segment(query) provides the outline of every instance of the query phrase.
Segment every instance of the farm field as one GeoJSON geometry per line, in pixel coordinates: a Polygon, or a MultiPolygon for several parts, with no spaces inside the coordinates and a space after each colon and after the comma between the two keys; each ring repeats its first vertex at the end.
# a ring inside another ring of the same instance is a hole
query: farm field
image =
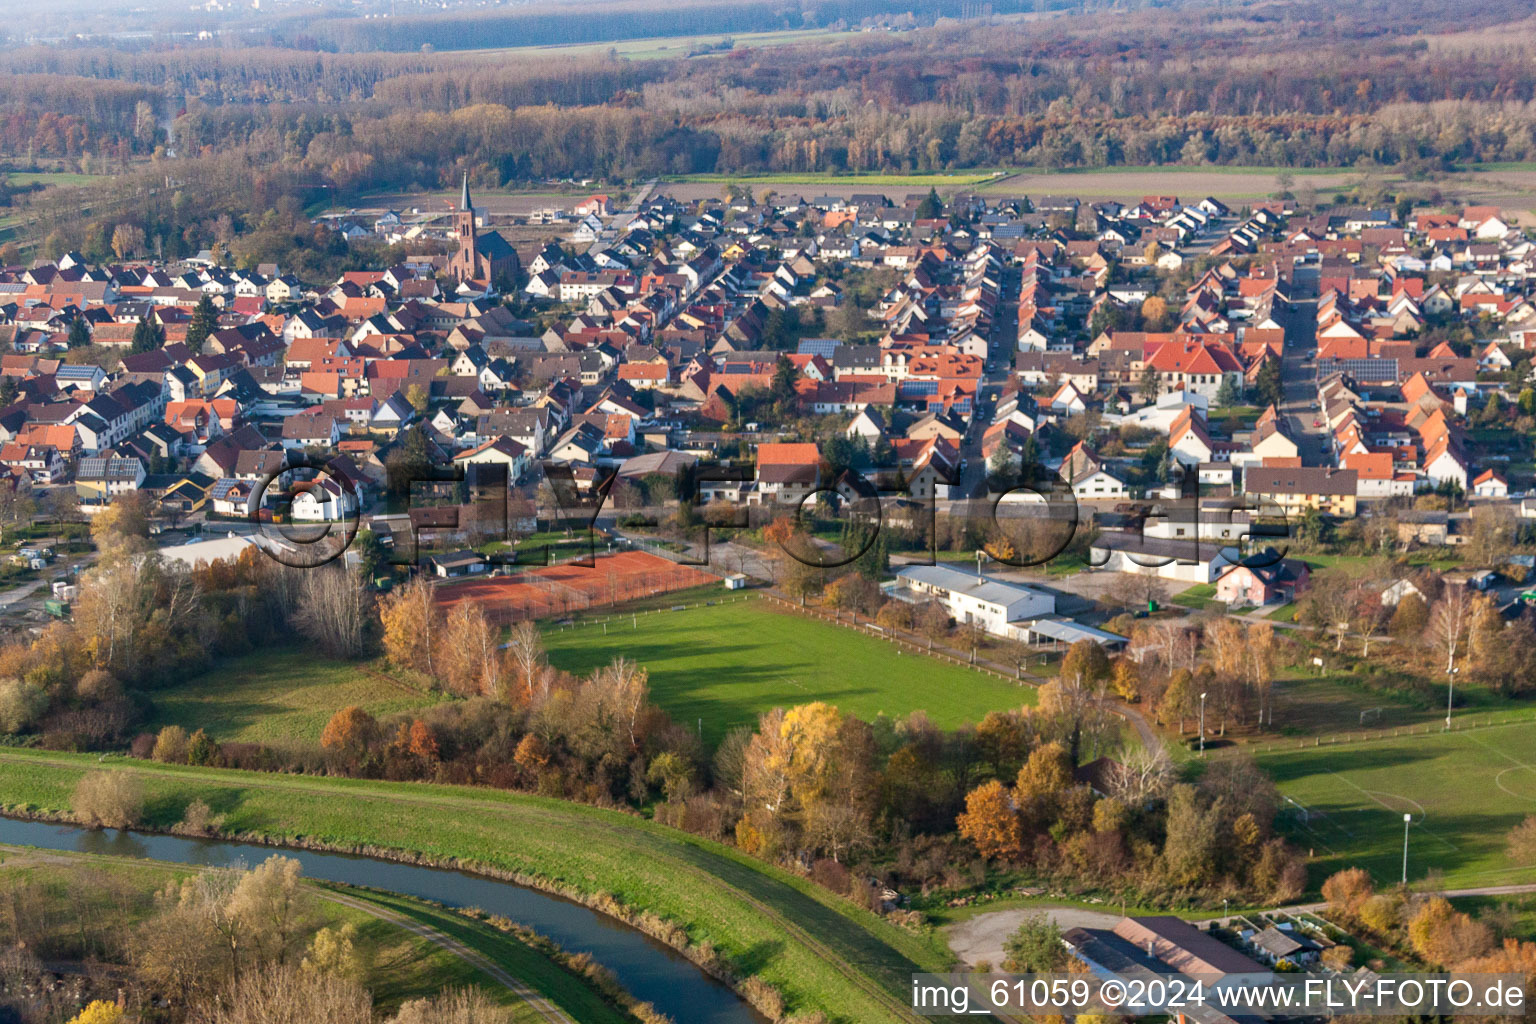
{"type": "Polygon", "coordinates": [[[154,714],[146,728],[153,730],[175,723],[192,732],[201,727],[219,742],[257,742],[275,746],[290,745],[316,746],[326,723],[339,708],[356,704],[377,717],[437,702],[443,696],[423,690],[416,691],[370,672],[368,664],[333,661],[303,648],[263,651],[228,661],[213,671],[170,688],[153,691],[154,714]]]}
{"type": "Polygon", "coordinates": [[[658,191],[672,191],[668,186],[674,183],[718,183],[808,185],[814,184],[868,186],[944,187],[976,185],[992,181],[1007,172],[982,169],[952,172],[868,173],[835,174],[823,172],[781,172],[739,175],[713,173],[675,176],[664,180],[658,187],[658,191]]]}
{"type": "Polygon", "coordinates": [[[620,615],[608,623],[606,636],[599,622],[544,633],[552,665],[576,673],[587,673],[623,655],[648,669],[652,699],[687,726],[702,718],[702,737],[712,747],[733,727],[753,724],[764,710],[821,700],[868,720],[881,713],[894,717],[923,709],[942,729],[980,720],[987,712],[1035,702],[1035,689],[964,667],[899,649],[888,642],[844,627],[772,608],[764,599],[648,614],[633,621],[620,615]]]}
{"type": "MultiPolygon", "coordinates": [[[[611,53],[633,60],[673,59],[685,57],[693,50],[718,45],[727,39],[733,40],[737,47],[777,46],[796,43],[832,41],[840,36],[847,38],[852,34],[823,28],[693,36],[663,36],[567,45],[549,45],[446,52],[466,52],[477,57],[488,54],[504,54],[522,57],[541,55],[575,56],[611,53]]],[[[718,50],[711,55],[721,55],[730,51],[718,50]]]]}
{"type": "Polygon", "coordinates": [[[1320,191],[1343,187],[1359,177],[1355,172],[1326,169],[1292,169],[1269,167],[1162,166],[1122,166],[1057,172],[1046,168],[1019,168],[1015,175],[978,189],[983,192],[1074,195],[1084,199],[1105,197],[1130,199],[1146,194],[1175,194],[1188,203],[1209,196],[1227,200],[1263,199],[1280,190],[1278,174],[1290,173],[1295,180],[1292,189],[1315,188],[1320,191]]]}
{"type": "Polygon", "coordinates": [[[4,173],[3,177],[15,185],[22,186],[34,184],[41,184],[47,186],[80,186],[91,185],[111,177],[64,171],[18,171],[4,173]]]}
{"type": "Polygon", "coordinates": [[[1402,876],[1403,813],[1413,815],[1409,839],[1409,878],[1416,881],[1432,870],[1443,873],[1446,886],[1460,888],[1536,881],[1536,868],[1514,865],[1505,854],[1505,835],[1528,814],[1536,813],[1536,730],[1529,721],[1442,732],[1431,726],[1430,731],[1347,744],[1273,749],[1257,754],[1259,764],[1274,777],[1283,795],[1306,808],[1305,816],[1292,805],[1283,816],[1292,839],[1315,854],[1311,883],[1315,886],[1334,871],[1355,865],[1369,870],[1379,884],[1395,882],[1402,876]]]}
{"type": "Polygon", "coordinates": [[[0,751],[0,805],[15,812],[67,813],[79,777],[104,767],[130,775],[144,788],[147,826],[164,828],[179,820],[189,802],[200,798],[225,817],[225,831],[279,842],[301,836],[318,845],[402,852],[516,875],[554,891],[590,896],[607,893],[632,912],[649,911],[684,928],[693,943],[710,943],[733,967],[759,975],[785,992],[792,1010],[821,1007],[851,1022],[891,1021],[913,971],[939,971],[951,962],[938,937],[904,931],[802,879],[727,847],[618,812],[497,790],[192,768],[116,758],[11,749],[0,751]]]}

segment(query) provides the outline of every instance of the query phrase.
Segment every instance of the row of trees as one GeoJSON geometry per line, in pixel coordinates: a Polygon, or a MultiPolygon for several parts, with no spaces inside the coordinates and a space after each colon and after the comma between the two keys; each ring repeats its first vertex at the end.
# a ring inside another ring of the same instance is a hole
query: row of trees
{"type": "Polygon", "coordinates": [[[1359,867],[1336,872],[1323,883],[1322,892],[1332,918],[1365,932],[1381,945],[1406,951],[1419,960],[1447,971],[1475,973],[1507,973],[1525,976],[1528,986],[1536,975],[1536,943],[1498,936],[1500,929],[1455,908],[1446,898],[1431,891],[1417,892],[1399,887],[1378,891],[1369,873],[1359,867]]]}
{"type": "Polygon", "coordinates": [[[1509,696],[1536,693],[1536,625],[1526,611],[1507,619],[1490,597],[1458,584],[1445,584],[1437,572],[1421,571],[1402,577],[1411,586],[1389,603],[1383,599],[1394,581],[1390,575],[1336,569],[1320,574],[1303,605],[1299,619],[1331,639],[1334,651],[1344,652],[1346,644],[1362,658],[1385,655],[1407,675],[1404,686],[1456,671],[1509,696]]]}
{"type": "Polygon", "coordinates": [[[1144,752],[1115,765],[1093,787],[1074,778],[1072,761],[1064,745],[1053,743],[1036,747],[1011,784],[996,778],[969,792],[958,830],[983,856],[1006,865],[1066,873],[1089,883],[1137,886],[1142,892],[1185,898],[1237,892],[1261,900],[1283,902],[1296,898],[1306,887],[1305,860],[1271,832],[1279,799],[1272,782],[1247,759],[1230,756],[1213,762],[1197,786],[1180,782],[1164,751],[1144,752]]]}

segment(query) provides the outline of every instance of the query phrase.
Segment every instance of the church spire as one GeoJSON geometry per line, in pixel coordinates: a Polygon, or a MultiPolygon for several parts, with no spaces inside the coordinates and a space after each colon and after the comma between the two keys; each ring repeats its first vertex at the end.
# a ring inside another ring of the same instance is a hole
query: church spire
{"type": "Polygon", "coordinates": [[[471,202],[468,184],[467,171],[463,175],[462,189],[459,209],[462,211],[469,211],[473,209],[471,202]]]}

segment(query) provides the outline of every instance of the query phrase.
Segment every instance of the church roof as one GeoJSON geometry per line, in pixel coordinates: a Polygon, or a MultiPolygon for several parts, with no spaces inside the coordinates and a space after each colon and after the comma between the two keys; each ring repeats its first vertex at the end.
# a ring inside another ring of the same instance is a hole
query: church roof
{"type": "Polygon", "coordinates": [[[477,240],[477,246],[481,254],[493,260],[506,258],[516,253],[513,248],[498,232],[492,231],[479,236],[477,240]]]}
{"type": "Polygon", "coordinates": [[[459,210],[464,211],[471,211],[473,207],[471,202],[466,170],[463,177],[461,196],[459,210]]]}

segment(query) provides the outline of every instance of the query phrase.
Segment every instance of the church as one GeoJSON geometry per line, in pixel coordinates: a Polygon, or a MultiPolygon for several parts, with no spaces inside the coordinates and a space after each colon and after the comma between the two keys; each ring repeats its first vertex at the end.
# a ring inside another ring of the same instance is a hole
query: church
{"type": "Polygon", "coordinates": [[[490,287],[503,278],[510,279],[518,274],[520,267],[519,259],[514,249],[495,231],[476,235],[476,216],[471,200],[466,172],[464,177],[458,209],[454,212],[453,229],[458,248],[447,264],[448,275],[460,283],[475,281],[490,287]]]}

